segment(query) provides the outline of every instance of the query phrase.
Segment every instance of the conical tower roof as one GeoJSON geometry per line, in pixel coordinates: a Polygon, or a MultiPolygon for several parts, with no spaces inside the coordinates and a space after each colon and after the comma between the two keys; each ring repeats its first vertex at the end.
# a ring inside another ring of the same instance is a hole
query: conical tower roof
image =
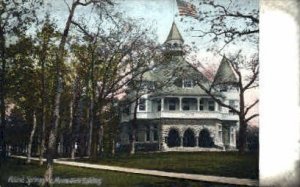
{"type": "Polygon", "coordinates": [[[224,55],[223,58],[220,64],[214,79],[214,83],[215,85],[222,84],[228,84],[237,83],[237,77],[231,65],[228,61],[228,60],[224,55]]]}
{"type": "Polygon", "coordinates": [[[174,21],[172,24],[172,26],[166,41],[165,42],[165,43],[172,40],[180,40],[181,42],[185,42],[184,41],[174,21]]]}

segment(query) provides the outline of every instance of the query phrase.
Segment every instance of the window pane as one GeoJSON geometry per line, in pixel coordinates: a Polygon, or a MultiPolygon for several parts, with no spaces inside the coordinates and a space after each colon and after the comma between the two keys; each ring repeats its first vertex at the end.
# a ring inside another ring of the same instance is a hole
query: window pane
{"type": "Polygon", "coordinates": [[[191,80],[184,80],[183,83],[183,87],[186,88],[191,88],[193,85],[191,80]]]}
{"type": "Polygon", "coordinates": [[[139,101],[139,110],[141,111],[145,111],[146,108],[145,103],[146,105],[146,100],[143,98],[142,97],[139,101]]]}
{"type": "Polygon", "coordinates": [[[170,99],[169,102],[169,110],[176,110],[176,100],[174,99],[170,99]]]}
{"type": "Polygon", "coordinates": [[[158,130],[157,125],[154,125],[153,128],[153,141],[158,141],[158,130]]]}
{"type": "Polygon", "coordinates": [[[182,109],[185,110],[190,110],[190,108],[188,100],[184,99],[182,101],[182,106],[183,104],[182,109]]]}
{"type": "Polygon", "coordinates": [[[209,100],[208,104],[209,106],[208,107],[209,111],[214,111],[215,109],[215,104],[213,100],[209,100]]]}
{"type": "Polygon", "coordinates": [[[200,99],[200,110],[204,110],[204,100],[202,99],[200,99]]]}
{"type": "Polygon", "coordinates": [[[150,129],[151,128],[147,127],[146,132],[146,141],[150,141],[150,129]]]}

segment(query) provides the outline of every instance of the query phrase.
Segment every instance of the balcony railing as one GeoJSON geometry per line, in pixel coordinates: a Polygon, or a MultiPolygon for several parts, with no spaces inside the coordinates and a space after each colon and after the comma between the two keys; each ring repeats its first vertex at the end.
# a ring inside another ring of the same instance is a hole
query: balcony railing
{"type": "MultiPolygon", "coordinates": [[[[228,120],[238,121],[238,116],[234,114],[217,112],[218,111],[160,111],[158,112],[138,112],[137,115],[137,119],[151,119],[168,118],[172,118],[191,119],[211,119],[228,120]]],[[[129,115],[122,115],[122,121],[128,121],[133,118],[133,114],[129,115]]]]}

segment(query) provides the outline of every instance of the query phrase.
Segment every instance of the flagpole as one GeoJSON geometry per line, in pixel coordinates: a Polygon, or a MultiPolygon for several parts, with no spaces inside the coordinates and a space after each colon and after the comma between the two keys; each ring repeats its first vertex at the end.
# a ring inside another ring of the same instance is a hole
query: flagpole
{"type": "Polygon", "coordinates": [[[175,22],[175,8],[176,0],[173,0],[173,22],[175,22]]]}

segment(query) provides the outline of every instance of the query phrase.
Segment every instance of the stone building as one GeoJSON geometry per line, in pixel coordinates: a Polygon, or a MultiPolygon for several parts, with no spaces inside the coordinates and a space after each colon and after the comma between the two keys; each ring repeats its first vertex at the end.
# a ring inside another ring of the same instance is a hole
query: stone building
{"type": "MultiPolygon", "coordinates": [[[[171,81],[161,89],[145,94],[139,98],[139,102],[136,114],[137,124],[135,140],[136,150],[163,151],[211,151],[236,150],[236,133],[238,122],[238,115],[234,114],[226,108],[220,106],[197,85],[198,81],[207,86],[214,84],[220,83],[225,80],[234,84],[237,80],[233,70],[224,56],[221,62],[219,68],[213,81],[208,80],[203,74],[183,59],[183,45],[184,41],[175,23],[173,23],[168,36],[164,44],[165,47],[164,54],[169,56],[168,60],[161,67],[148,72],[144,76],[144,82],[152,83],[164,79],[168,79],[168,72],[173,69],[171,81]]],[[[130,145],[130,140],[132,131],[131,122],[134,116],[134,103],[122,109],[120,129],[120,145],[125,147],[130,145]]],[[[223,83],[221,88],[215,91],[216,96],[235,108],[239,104],[238,97],[239,92],[232,84],[225,87],[223,83]]],[[[130,97],[129,94],[124,98],[130,97]]]]}

